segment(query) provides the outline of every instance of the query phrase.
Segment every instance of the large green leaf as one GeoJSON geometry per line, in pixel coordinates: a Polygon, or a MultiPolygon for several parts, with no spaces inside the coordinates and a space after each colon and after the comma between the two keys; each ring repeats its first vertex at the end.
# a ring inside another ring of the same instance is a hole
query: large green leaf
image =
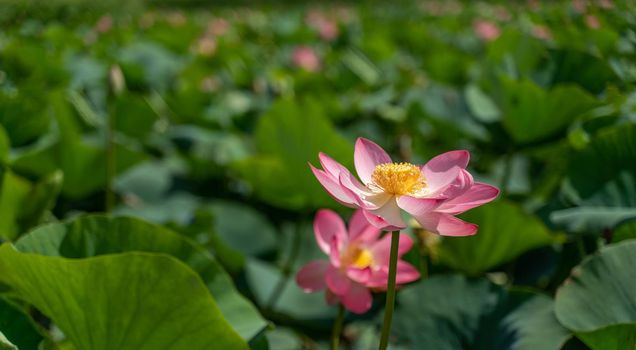
{"type": "Polygon", "coordinates": [[[610,83],[617,83],[618,78],[612,69],[608,61],[592,55],[583,51],[568,49],[558,50],[550,52],[551,57],[555,62],[556,67],[552,78],[554,83],[575,83],[593,93],[599,93],[610,83]]]}
{"type": "Polygon", "coordinates": [[[486,57],[491,64],[496,64],[500,70],[504,70],[511,75],[519,75],[523,77],[529,77],[539,66],[546,54],[547,49],[542,41],[528,34],[522,32],[515,28],[507,28],[498,39],[488,46],[488,51],[486,57]]]}
{"type": "Polygon", "coordinates": [[[42,337],[31,319],[25,312],[4,298],[0,298],[0,332],[13,344],[22,350],[33,350],[37,349],[42,337]]]}
{"type": "Polygon", "coordinates": [[[633,268],[636,264],[636,241],[627,241],[622,243],[608,246],[600,250],[599,254],[589,258],[573,270],[571,276],[557,291],[555,308],[558,319],[565,327],[571,330],[588,345],[594,349],[604,350],[619,349],[631,349],[636,347],[636,280],[634,276],[633,268]]]}
{"type": "Polygon", "coordinates": [[[529,80],[517,81],[503,78],[503,88],[502,112],[503,124],[514,140],[520,143],[527,143],[544,139],[556,134],[576,119],[599,104],[596,99],[576,85],[561,85],[549,90],[545,90],[529,80]]]}
{"type": "Polygon", "coordinates": [[[223,315],[237,332],[248,341],[265,327],[266,323],[252,305],[236,291],[229,276],[209,253],[186,238],[160,226],[154,225],[138,219],[93,215],[80,217],[66,223],[52,224],[41,227],[24,236],[15,245],[21,252],[31,252],[51,256],[62,256],[70,258],[81,258],[132,251],[139,251],[168,254],[183,261],[199,274],[216,300],[223,315]]]}
{"type": "Polygon", "coordinates": [[[510,292],[484,279],[471,279],[458,275],[441,275],[432,277],[402,291],[398,296],[399,305],[395,316],[394,333],[398,344],[410,349],[428,348],[437,350],[470,349],[507,350],[559,349],[569,336],[568,332],[559,325],[553,313],[553,301],[547,296],[521,291],[510,292]]]}
{"type": "Polygon", "coordinates": [[[636,218],[636,124],[628,124],[602,130],[587,146],[572,158],[563,188],[563,192],[569,200],[578,206],[552,212],[551,218],[555,223],[567,226],[572,231],[598,232],[604,229],[611,229],[620,222],[632,218],[636,218]]]}
{"type": "Polygon", "coordinates": [[[7,132],[10,142],[14,146],[21,146],[36,139],[48,131],[50,121],[46,112],[44,103],[33,103],[34,100],[46,99],[47,90],[29,87],[17,90],[13,93],[7,92],[4,88],[0,93],[0,123],[7,132]]]}
{"type": "Polygon", "coordinates": [[[0,282],[9,290],[9,294],[33,305],[54,321],[76,348],[97,350],[104,349],[154,349],[247,349],[247,345],[225,320],[199,276],[180,261],[169,256],[145,253],[128,253],[84,259],[70,259],[17,252],[11,244],[4,244],[0,249],[0,282]]]}
{"type": "MultiPolygon", "coordinates": [[[[44,177],[59,169],[63,171],[65,180],[62,189],[62,194],[68,198],[77,199],[90,195],[105,188],[107,179],[106,170],[107,158],[106,143],[103,138],[83,138],[81,126],[75,117],[71,107],[65,98],[64,93],[51,93],[50,103],[55,112],[57,124],[56,132],[51,132],[46,141],[24,149],[15,155],[13,166],[16,172],[38,177],[44,177]]],[[[115,174],[120,173],[145,159],[146,155],[128,144],[115,140],[112,146],[113,159],[115,163],[115,174]]]]}
{"type": "Polygon", "coordinates": [[[462,215],[462,219],[479,224],[479,230],[476,235],[468,237],[443,237],[437,251],[440,261],[456,269],[472,274],[477,274],[483,272],[515,258],[528,250],[553,243],[558,240],[558,236],[552,235],[541,221],[533,215],[527,213],[517,205],[511,202],[501,200],[494,203],[474,209],[462,215]]]}
{"type": "Polygon", "coordinates": [[[116,130],[120,131],[130,136],[138,139],[142,139],[150,133],[158,118],[157,114],[151,107],[147,100],[140,96],[129,93],[125,93],[117,98],[112,109],[113,124],[116,130]]]}
{"type": "Polygon", "coordinates": [[[353,155],[353,148],[345,139],[336,132],[318,103],[311,101],[300,104],[285,98],[273,105],[270,111],[260,118],[256,131],[256,144],[259,151],[258,155],[235,163],[235,168],[252,186],[256,194],[265,200],[277,206],[296,209],[303,208],[317,208],[323,206],[334,206],[335,201],[330,198],[315,178],[308,166],[308,162],[317,164],[318,152],[323,152],[347,166],[352,165],[353,155]]]}
{"type": "Polygon", "coordinates": [[[576,191],[579,198],[584,199],[591,197],[604,185],[617,179],[623,173],[627,173],[632,176],[636,175],[636,124],[625,124],[603,130],[582,150],[574,155],[570,164],[567,177],[572,186],[576,191]]]}

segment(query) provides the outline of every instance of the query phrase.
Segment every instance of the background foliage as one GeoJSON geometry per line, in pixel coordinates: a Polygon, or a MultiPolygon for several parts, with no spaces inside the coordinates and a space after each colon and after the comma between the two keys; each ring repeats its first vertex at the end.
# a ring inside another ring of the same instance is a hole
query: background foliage
{"type": "MultiPolygon", "coordinates": [[[[418,242],[407,257],[426,277],[398,293],[393,349],[636,349],[636,240],[636,10],[629,1],[508,2],[404,1],[398,4],[330,3],[320,7],[274,3],[214,6],[197,2],[100,1],[2,1],[0,13],[0,239],[0,349],[326,349],[335,310],[325,305],[321,294],[304,294],[292,281],[299,265],[320,256],[310,228],[315,210],[325,207],[352,214],[326,195],[307,167],[321,150],[351,168],[354,138],[369,137],[403,161],[421,163],[448,149],[470,149],[472,172],[478,179],[502,188],[499,201],[465,213],[464,218],[480,225],[479,235],[467,238],[437,237],[414,227],[407,230],[418,242]]],[[[364,316],[347,315],[342,348],[375,349],[384,296],[377,294],[372,311],[364,316]]]]}

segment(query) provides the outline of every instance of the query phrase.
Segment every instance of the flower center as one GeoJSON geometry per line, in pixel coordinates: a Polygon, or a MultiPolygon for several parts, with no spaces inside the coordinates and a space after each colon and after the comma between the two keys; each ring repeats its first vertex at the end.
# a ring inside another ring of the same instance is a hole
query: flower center
{"type": "Polygon", "coordinates": [[[372,178],[373,184],[385,191],[387,193],[398,195],[404,195],[413,194],[421,190],[426,186],[426,182],[420,168],[410,163],[385,163],[376,166],[372,174],[372,178]]]}
{"type": "Polygon", "coordinates": [[[357,268],[363,269],[370,266],[374,263],[373,256],[369,250],[360,248],[355,246],[350,246],[345,253],[342,258],[341,264],[345,267],[348,266],[353,266],[357,268]]]}

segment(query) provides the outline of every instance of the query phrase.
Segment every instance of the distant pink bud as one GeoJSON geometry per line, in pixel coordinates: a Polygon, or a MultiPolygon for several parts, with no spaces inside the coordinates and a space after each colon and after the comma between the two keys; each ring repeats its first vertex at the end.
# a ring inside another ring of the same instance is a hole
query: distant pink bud
{"type": "Polygon", "coordinates": [[[330,41],[335,39],[339,34],[339,29],[336,21],[328,18],[326,14],[318,10],[310,10],[305,17],[305,21],[308,26],[316,30],[319,34],[321,38],[326,41],[330,41]]]}
{"type": "Polygon", "coordinates": [[[495,17],[500,21],[509,21],[512,17],[512,16],[508,10],[505,7],[501,6],[497,6],[495,9],[495,17]]]}
{"type": "Polygon", "coordinates": [[[113,20],[111,16],[109,15],[103,15],[97,22],[95,26],[96,31],[100,33],[105,33],[111,30],[113,26],[113,20]]]}
{"type": "Polygon", "coordinates": [[[339,34],[339,30],[338,26],[336,22],[327,20],[327,21],[322,22],[319,27],[319,32],[320,36],[323,40],[330,41],[331,41],[337,38],[339,34]]]}
{"type": "Polygon", "coordinates": [[[539,39],[546,40],[551,40],[552,38],[552,34],[550,30],[545,26],[541,25],[535,25],[532,29],[532,35],[539,39]]]}
{"type": "Polygon", "coordinates": [[[586,15],[585,18],[585,22],[588,27],[592,29],[599,29],[601,26],[601,24],[599,20],[596,16],[592,15],[586,15]]]}
{"type": "Polygon", "coordinates": [[[492,41],[496,39],[500,36],[500,31],[498,27],[495,23],[489,21],[483,20],[476,20],[473,24],[473,28],[475,32],[479,38],[485,41],[492,41]]]}
{"type": "Polygon", "coordinates": [[[311,9],[313,10],[308,11],[305,17],[305,23],[309,26],[313,28],[317,28],[325,19],[325,15],[320,10],[316,9],[311,9]]]}
{"type": "Polygon", "coordinates": [[[230,24],[226,19],[220,18],[215,18],[208,22],[208,23],[206,32],[211,35],[216,36],[221,36],[227,33],[230,28],[230,24]]]}
{"type": "Polygon", "coordinates": [[[183,12],[179,11],[173,11],[168,14],[166,18],[169,24],[174,27],[180,27],[184,25],[187,21],[187,19],[183,12]]]}
{"type": "Polygon", "coordinates": [[[292,57],[292,62],[298,67],[310,72],[315,72],[319,70],[321,65],[320,60],[314,49],[309,47],[304,46],[302,47],[298,47],[293,50],[292,57]]]}
{"type": "Polygon", "coordinates": [[[196,44],[195,51],[200,55],[209,57],[214,55],[216,53],[217,45],[217,41],[212,37],[205,36],[199,39],[196,44]]]}
{"type": "Polygon", "coordinates": [[[585,0],[573,0],[572,2],[572,6],[575,12],[579,13],[580,14],[585,13],[587,8],[587,1],[585,0]]]}

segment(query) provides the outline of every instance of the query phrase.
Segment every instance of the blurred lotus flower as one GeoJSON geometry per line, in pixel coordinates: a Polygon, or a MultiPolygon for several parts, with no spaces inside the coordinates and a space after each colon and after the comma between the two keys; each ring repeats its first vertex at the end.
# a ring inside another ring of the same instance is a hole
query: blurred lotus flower
{"type": "Polygon", "coordinates": [[[610,9],[614,8],[614,4],[613,0],[598,0],[597,3],[599,7],[606,9],[610,9]]]}
{"type": "Polygon", "coordinates": [[[538,0],[527,0],[527,4],[530,10],[533,11],[538,11],[541,7],[541,2],[538,0]]]}
{"type": "Polygon", "coordinates": [[[531,32],[533,36],[534,36],[539,39],[546,40],[551,40],[552,38],[552,34],[550,30],[546,26],[540,25],[534,25],[531,32]]]}
{"type": "Polygon", "coordinates": [[[215,76],[208,76],[201,80],[200,85],[200,89],[202,92],[206,92],[210,93],[218,91],[222,84],[221,80],[215,76]]]}
{"type": "Polygon", "coordinates": [[[212,37],[208,36],[204,36],[197,41],[195,48],[196,52],[200,55],[208,57],[212,56],[216,53],[217,45],[217,41],[212,37]]]}
{"type": "Polygon", "coordinates": [[[333,40],[337,38],[339,34],[339,31],[337,23],[333,21],[328,20],[321,23],[318,29],[320,37],[324,40],[329,41],[333,40]]]}
{"type": "Polygon", "coordinates": [[[587,8],[587,1],[585,0],[573,0],[572,2],[572,6],[575,12],[579,13],[580,14],[585,13],[587,8]]]}
{"type": "Polygon", "coordinates": [[[317,9],[312,9],[307,12],[307,13],[305,17],[305,23],[311,27],[316,28],[317,28],[319,24],[323,21],[324,21],[325,16],[321,10],[317,9]]]}
{"type": "Polygon", "coordinates": [[[113,26],[113,21],[112,16],[111,16],[107,14],[107,15],[102,16],[97,22],[95,26],[95,30],[100,33],[105,33],[111,30],[113,26]]]}
{"type": "Polygon", "coordinates": [[[187,21],[187,18],[182,11],[174,11],[169,13],[166,17],[167,22],[172,26],[175,27],[180,27],[184,25],[187,21]]]}
{"type": "Polygon", "coordinates": [[[216,36],[221,36],[227,33],[230,28],[230,24],[226,19],[220,18],[214,18],[208,22],[207,28],[206,32],[211,35],[216,36]]]}
{"type": "MultiPolygon", "coordinates": [[[[316,240],[321,250],[329,256],[329,260],[317,260],[310,262],[300,269],[296,277],[297,284],[306,292],[313,292],[326,289],[326,299],[329,304],[340,302],[349,310],[355,313],[363,313],[369,310],[372,304],[371,290],[385,290],[387,286],[391,240],[390,234],[380,238],[381,230],[369,224],[361,210],[357,210],[351,218],[348,229],[340,217],[333,211],[324,209],[317,212],[314,223],[314,231],[316,240]]],[[[420,276],[418,271],[411,265],[403,261],[398,261],[397,268],[397,284],[404,284],[417,280],[420,276]]],[[[410,250],[413,244],[411,238],[405,234],[401,234],[398,250],[398,258],[410,250]]]]}
{"type": "Polygon", "coordinates": [[[473,22],[473,29],[479,38],[485,41],[492,41],[498,38],[500,34],[500,30],[496,24],[492,22],[484,20],[477,20],[473,22]]]}
{"type": "Polygon", "coordinates": [[[497,6],[495,9],[494,13],[496,18],[500,21],[508,21],[512,19],[512,15],[511,14],[505,7],[501,6],[497,6]]]}
{"type": "Polygon", "coordinates": [[[592,15],[586,15],[585,18],[585,22],[587,26],[591,29],[599,29],[601,26],[601,24],[599,20],[596,16],[592,15]]]}
{"type": "Polygon", "coordinates": [[[312,10],[308,12],[305,20],[307,24],[318,32],[321,38],[326,41],[330,41],[335,39],[339,34],[339,29],[336,21],[330,19],[324,14],[318,10],[312,10]]]}
{"type": "Polygon", "coordinates": [[[307,71],[312,72],[317,72],[320,68],[320,60],[314,49],[305,46],[301,46],[294,49],[292,55],[292,60],[295,65],[307,71]]]}
{"type": "Polygon", "coordinates": [[[367,220],[378,228],[395,231],[406,227],[401,214],[401,209],[412,215],[425,230],[447,236],[467,236],[477,233],[477,225],[465,222],[453,216],[494,200],[499,192],[498,188],[482,183],[474,182],[470,173],[465,169],[469,161],[469,152],[461,150],[448,152],[437,156],[422,166],[405,163],[394,163],[386,152],[376,144],[364,138],[359,138],[355,144],[354,160],[356,171],[362,183],[343,166],[323,153],[318,154],[323,170],[317,169],[310,164],[311,170],[329,194],[343,205],[361,208],[367,220]]]}

